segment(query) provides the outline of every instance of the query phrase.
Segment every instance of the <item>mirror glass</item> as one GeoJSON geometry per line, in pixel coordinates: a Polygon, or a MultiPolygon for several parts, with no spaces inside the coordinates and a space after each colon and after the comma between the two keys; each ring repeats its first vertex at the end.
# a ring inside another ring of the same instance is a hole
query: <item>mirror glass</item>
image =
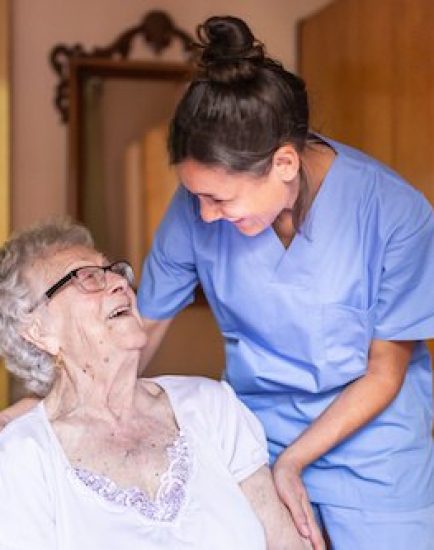
{"type": "Polygon", "coordinates": [[[80,179],[79,216],[95,237],[97,248],[103,251],[110,259],[129,258],[136,272],[140,273],[140,264],[149,249],[153,235],[176,187],[177,181],[173,168],[169,166],[166,146],[169,121],[176,106],[186,87],[186,81],[173,80],[116,78],[91,76],[82,83],[82,119],[80,145],[82,153],[82,174],[80,179]]]}

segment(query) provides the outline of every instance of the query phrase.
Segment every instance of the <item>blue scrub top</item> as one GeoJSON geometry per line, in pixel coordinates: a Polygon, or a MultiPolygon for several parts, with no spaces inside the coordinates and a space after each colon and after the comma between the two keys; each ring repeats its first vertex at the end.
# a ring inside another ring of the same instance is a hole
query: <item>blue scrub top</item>
{"type": "Polygon", "coordinates": [[[145,262],[138,294],[140,311],[146,318],[161,319],[171,317],[192,301],[195,286],[200,281],[225,340],[226,360],[226,378],[242,400],[261,419],[266,431],[272,461],[337,397],[344,387],[366,373],[369,344],[372,339],[417,341],[403,387],[391,405],[373,421],[308,467],[303,475],[312,502],[376,510],[409,509],[434,503],[434,453],[432,437],[432,374],[429,355],[423,340],[434,336],[434,218],[432,208],[423,196],[388,168],[358,151],[329,140],[337,155],[317,194],[301,230],[286,250],[271,227],[254,237],[243,236],[232,224],[222,220],[207,225],[200,218],[198,200],[183,187],[179,188],[156,235],[151,253],[145,262]]]}

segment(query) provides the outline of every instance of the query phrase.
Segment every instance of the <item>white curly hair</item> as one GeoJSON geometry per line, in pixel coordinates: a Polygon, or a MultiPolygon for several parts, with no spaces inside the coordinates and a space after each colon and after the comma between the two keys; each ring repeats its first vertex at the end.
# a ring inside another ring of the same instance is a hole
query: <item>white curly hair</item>
{"type": "Polygon", "coordinates": [[[17,377],[23,380],[26,388],[31,392],[40,396],[45,396],[51,388],[55,378],[54,359],[51,355],[41,350],[21,336],[22,330],[30,319],[29,311],[35,299],[24,276],[24,272],[36,261],[45,259],[60,251],[77,245],[93,248],[94,244],[90,233],[86,228],[66,219],[43,223],[13,235],[0,249],[0,354],[6,359],[6,368],[17,377]]]}

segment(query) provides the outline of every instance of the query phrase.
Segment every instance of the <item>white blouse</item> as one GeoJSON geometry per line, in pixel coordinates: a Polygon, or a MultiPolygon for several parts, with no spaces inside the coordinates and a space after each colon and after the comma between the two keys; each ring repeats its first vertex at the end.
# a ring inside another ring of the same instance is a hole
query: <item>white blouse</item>
{"type": "Polygon", "coordinates": [[[140,550],[265,550],[266,546],[263,529],[238,484],[266,463],[268,458],[263,430],[257,419],[238,399],[228,384],[197,377],[163,376],[151,380],[166,390],[180,429],[180,435],[167,450],[170,464],[154,500],[136,488],[120,488],[109,479],[97,473],[71,467],[47,418],[43,402],[28,413],[10,423],[0,434],[0,550],[140,550]]]}

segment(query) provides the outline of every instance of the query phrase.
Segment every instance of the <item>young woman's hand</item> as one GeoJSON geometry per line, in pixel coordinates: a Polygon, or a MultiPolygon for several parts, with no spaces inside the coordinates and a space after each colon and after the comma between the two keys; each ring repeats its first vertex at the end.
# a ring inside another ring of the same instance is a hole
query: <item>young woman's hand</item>
{"type": "Polygon", "coordinates": [[[4,410],[0,411],[0,431],[12,420],[17,417],[27,412],[39,403],[39,399],[31,397],[26,397],[17,402],[4,410]]]}
{"type": "Polygon", "coordinates": [[[11,419],[7,414],[2,411],[1,413],[0,411],[0,431],[9,423],[11,419]]]}
{"type": "Polygon", "coordinates": [[[314,550],[325,550],[325,544],[319,528],[316,522],[314,514],[307,492],[301,479],[301,469],[288,457],[286,453],[282,453],[275,463],[273,470],[274,479],[278,495],[290,511],[292,517],[295,525],[302,536],[310,539],[314,550]]]}

